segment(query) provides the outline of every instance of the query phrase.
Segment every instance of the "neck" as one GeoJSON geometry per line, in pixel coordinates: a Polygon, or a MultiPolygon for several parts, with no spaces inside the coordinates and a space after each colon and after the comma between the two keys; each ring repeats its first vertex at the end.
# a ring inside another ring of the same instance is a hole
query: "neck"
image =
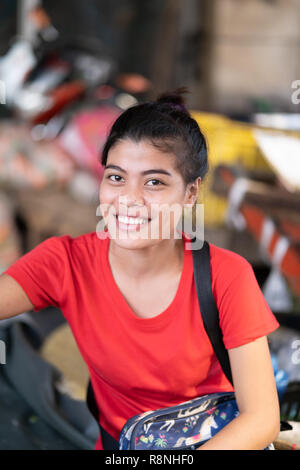
{"type": "Polygon", "coordinates": [[[184,257],[184,240],[180,239],[163,240],[152,246],[139,249],[129,249],[118,246],[111,238],[109,248],[109,258],[110,264],[113,264],[114,268],[119,270],[131,278],[138,281],[160,275],[167,272],[181,271],[182,269],[184,257]]]}

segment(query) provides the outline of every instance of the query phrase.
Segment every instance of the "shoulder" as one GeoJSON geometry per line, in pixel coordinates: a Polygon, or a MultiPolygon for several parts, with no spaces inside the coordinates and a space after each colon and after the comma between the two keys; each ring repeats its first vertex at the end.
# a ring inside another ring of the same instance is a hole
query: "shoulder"
{"type": "Polygon", "coordinates": [[[210,244],[211,260],[212,288],[214,297],[218,308],[223,339],[226,348],[229,349],[237,347],[250,342],[257,338],[267,335],[273,331],[278,327],[278,323],[267,303],[255,276],[252,266],[245,258],[231,251],[210,244]]]}
{"type": "Polygon", "coordinates": [[[211,264],[212,280],[216,280],[220,278],[226,278],[229,282],[239,275],[242,271],[247,270],[252,270],[251,264],[242,256],[230,250],[216,246],[216,245],[209,243],[210,249],[210,260],[211,264]]]}
{"type": "Polygon", "coordinates": [[[251,264],[242,256],[228,249],[222,248],[210,243],[210,258],[211,268],[212,288],[216,299],[220,301],[224,294],[231,289],[239,286],[244,278],[248,278],[250,277],[255,278],[251,264]]]}
{"type": "Polygon", "coordinates": [[[99,238],[96,232],[90,232],[77,237],[73,237],[69,235],[53,236],[45,240],[37,246],[34,250],[36,253],[53,255],[57,258],[68,260],[68,259],[73,263],[78,257],[81,261],[83,260],[94,259],[97,254],[104,246],[105,240],[99,238]]]}
{"type": "Polygon", "coordinates": [[[75,237],[68,235],[54,236],[50,237],[41,243],[39,246],[43,246],[49,248],[54,247],[57,249],[64,251],[75,251],[90,250],[94,248],[98,248],[105,242],[98,237],[96,232],[91,232],[75,237]]]}

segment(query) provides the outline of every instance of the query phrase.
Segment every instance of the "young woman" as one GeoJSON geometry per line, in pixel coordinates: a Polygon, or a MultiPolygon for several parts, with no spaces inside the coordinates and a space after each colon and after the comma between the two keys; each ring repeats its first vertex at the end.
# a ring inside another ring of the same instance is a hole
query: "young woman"
{"type": "MultiPolygon", "coordinates": [[[[0,278],[0,318],[7,318],[32,309],[36,311],[50,305],[59,307],[69,323],[80,350],[88,366],[103,428],[116,440],[126,420],[138,413],[174,405],[206,394],[233,390],[218,362],[203,326],[193,276],[192,252],[187,246],[189,236],[180,230],[182,209],[196,204],[200,186],[208,170],[206,142],[198,126],[185,108],[181,94],[164,94],[156,101],[137,105],[125,111],[113,125],[102,154],[104,174],[100,187],[100,204],[106,226],[101,233],[97,231],[74,238],[67,235],[48,239],[14,263],[0,278]]],[[[277,328],[278,324],[263,297],[250,264],[239,255],[211,244],[211,271],[213,292],[219,311],[224,343],[229,353],[235,392],[240,414],[200,449],[264,449],[279,433],[279,409],[274,377],[266,336],[277,328]]],[[[95,448],[102,449],[101,436],[95,448]]]]}

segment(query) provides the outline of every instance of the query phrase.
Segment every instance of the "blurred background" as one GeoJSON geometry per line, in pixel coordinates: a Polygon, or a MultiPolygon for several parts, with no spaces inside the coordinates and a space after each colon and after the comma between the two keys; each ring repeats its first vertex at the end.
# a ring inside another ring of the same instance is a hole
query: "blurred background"
{"type": "MultiPolygon", "coordinates": [[[[300,337],[300,0],[88,0],[2,0],[0,4],[0,273],[22,255],[50,236],[68,234],[74,237],[94,230],[97,223],[98,189],[103,170],[99,163],[99,156],[111,124],[122,111],[136,103],[155,98],[159,93],[185,85],[191,91],[186,97],[188,108],[206,136],[209,147],[210,171],[198,200],[204,204],[205,238],[212,243],[239,253],[251,263],[265,298],[282,326],[270,338],[282,415],[295,425],[278,439],[277,448],[300,448],[300,356],[294,346],[300,337]]],[[[0,323],[0,336],[6,347],[6,357],[0,365],[0,449],[29,449],[92,448],[98,431],[86,408],[85,395],[88,375],[69,330],[59,310],[50,308],[38,314],[27,312],[13,320],[0,323]],[[41,377],[48,388],[41,390],[41,377]]]]}

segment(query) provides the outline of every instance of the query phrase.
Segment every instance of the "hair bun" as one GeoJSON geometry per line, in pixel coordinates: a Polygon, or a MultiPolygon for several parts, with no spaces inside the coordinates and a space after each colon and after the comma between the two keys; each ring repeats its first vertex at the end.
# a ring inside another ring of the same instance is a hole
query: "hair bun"
{"type": "Polygon", "coordinates": [[[185,87],[181,87],[179,88],[178,88],[173,91],[169,91],[165,92],[158,96],[156,102],[160,103],[164,103],[168,104],[175,109],[179,110],[189,115],[189,113],[185,105],[185,101],[183,96],[182,95],[189,92],[187,88],[185,87]]]}

